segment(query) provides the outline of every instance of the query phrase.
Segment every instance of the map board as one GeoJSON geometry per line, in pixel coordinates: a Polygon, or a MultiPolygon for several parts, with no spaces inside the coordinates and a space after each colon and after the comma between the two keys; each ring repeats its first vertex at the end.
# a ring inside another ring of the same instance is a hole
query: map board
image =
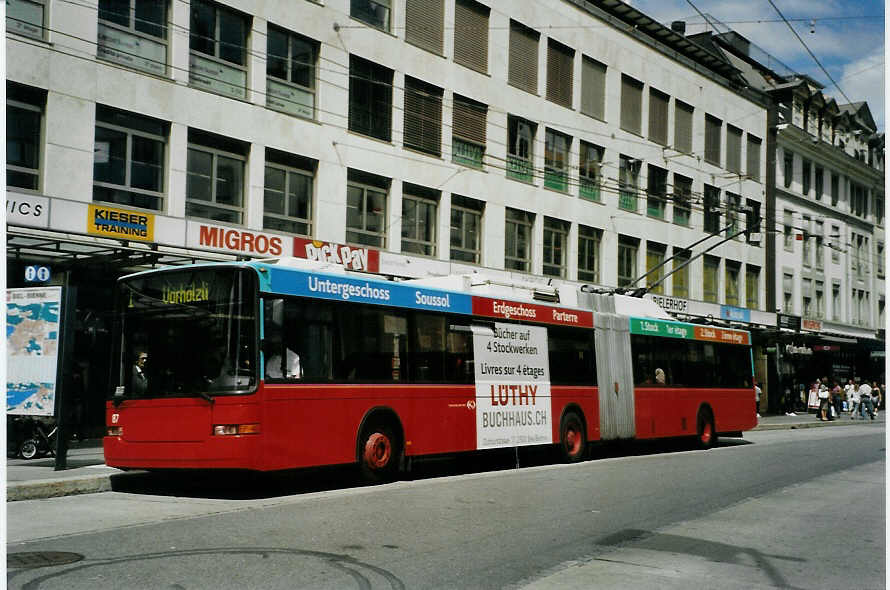
{"type": "Polygon", "coordinates": [[[7,414],[50,416],[54,415],[60,328],[62,288],[58,287],[7,289],[7,414]]]}
{"type": "Polygon", "coordinates": [[[485,449],[553,443],[547,328],[503,323],[494,323],[494,329],[474,330],[473,342],[475,364],[477,449],[485,449]]]}

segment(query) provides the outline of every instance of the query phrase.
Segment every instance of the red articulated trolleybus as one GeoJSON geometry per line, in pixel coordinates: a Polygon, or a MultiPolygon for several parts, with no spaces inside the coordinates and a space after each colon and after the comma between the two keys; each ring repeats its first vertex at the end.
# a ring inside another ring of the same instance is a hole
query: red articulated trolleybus
{"type": "Polygon", "coordinates": [[[112,467],[150,469],[240,469],[267,471],[358,462],[367,477],[379,480],[393,475],[411,457],[530,445],[558,444],[566,461],[582,460],[590,441],[695,436],[702,447],[712,447],[719,433],[736,435],[757,425],[749,333],[745,331],[675,322],[652,302],[619,295],[548,291],[545,304],[528,289],[473,282],[475,275],[400,281],[349,273],[337,267],[320,271],[304,261],[279,260],[176,266],[120,278],[115,327],[115,357],[119,365],[113,396],[107,404],[106,463],[112,467]]]}

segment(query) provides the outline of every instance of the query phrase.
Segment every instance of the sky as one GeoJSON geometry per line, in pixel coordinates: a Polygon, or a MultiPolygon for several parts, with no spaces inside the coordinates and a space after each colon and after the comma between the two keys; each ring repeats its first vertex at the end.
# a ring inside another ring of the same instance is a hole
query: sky
{"type": "Polygon", "coordinates": [[[885,46],[884,31],[884,0],[771,0],[791,24],[803,42],[797,39],[768,0],[624,0],[647,15],[668,27],[673,20],[685,20],[687,35],[708,30],[699,12],[714,18],[740,34],[795,72],[806,74],[826,87],[821,91],[839,103],[866,101],[879,130],[884,131],[884,98],[885,90],[884,67],[885,46]],[[808,52],[807,46],[831,77],[824,72],[808,52]]]}

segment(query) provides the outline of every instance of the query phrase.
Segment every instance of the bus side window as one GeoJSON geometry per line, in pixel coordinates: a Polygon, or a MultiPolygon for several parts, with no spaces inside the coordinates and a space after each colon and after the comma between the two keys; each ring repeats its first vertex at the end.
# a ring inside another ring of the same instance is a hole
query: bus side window
{"type": "Polygon", "coordinates": [[[412,382],[441,382],[444,374],[445,346],[445,334],[446,320],[445,316],[417,313],[413,319],[413,344],[411,351],[409,369],[412,382]]]}
{"type": "Polygon", "coordinates": [[[451,318],[446,339],[445,372],[445,381],[453,383],[473,383],[475,379],[475,371],[473,357],[473,335],[469,323],[465,324],[460,322],[455,318],[451,318]]]}

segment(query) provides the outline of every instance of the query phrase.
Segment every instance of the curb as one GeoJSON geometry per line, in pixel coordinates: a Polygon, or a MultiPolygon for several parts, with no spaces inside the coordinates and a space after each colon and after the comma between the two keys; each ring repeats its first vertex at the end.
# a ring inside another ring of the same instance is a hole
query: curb
{"type": "Polygon", "coordinates": [[[861,424],[863,420],[849,420],[845,421],[840,419],[836,419],[832,421],[824,422],[813,419],[813,422],[800,422],[781,424],[769,424],[759,425],[751,430],[754,431],[780,430],[785,429],[802,429],[828,427],[853,426],[861,424]]]}
{"type": "Polygon", "coordinates": [[[7,502],[35,499],[42,499],[54,497],[94,493],[112,491],[111,475],[93,475],[65,478],[47,479],[36,481],[7,484],[6,495],[7,502]]]}

